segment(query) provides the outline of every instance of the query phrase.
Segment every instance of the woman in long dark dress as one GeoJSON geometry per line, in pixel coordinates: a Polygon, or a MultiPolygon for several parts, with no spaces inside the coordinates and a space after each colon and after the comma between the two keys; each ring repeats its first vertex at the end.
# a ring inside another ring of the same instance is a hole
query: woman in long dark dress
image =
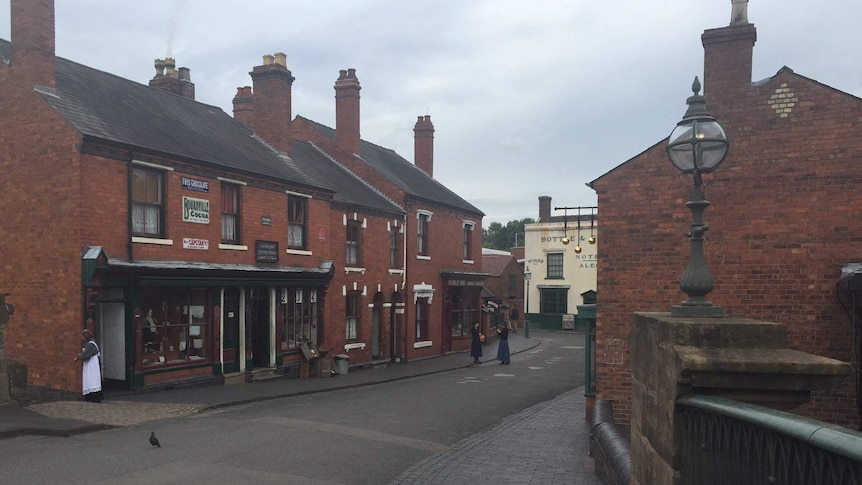
{"type": "Polygon", "coordinates": [[[509,365],[510,361],[510,353],[508,339],[509,329],[504,325],[498,325],[497,332],[499,337],[497,354],[496,359],[501,361],[501,364],[509,365]]]}
{"type": "Polygon", "coordinates": [[[476,364],[480,363],[479,359],[482,355],[482,347],[480,327],[480,323],[475,323],[471,331],[471,356],[474,358],[473,363],[476,364]]]}

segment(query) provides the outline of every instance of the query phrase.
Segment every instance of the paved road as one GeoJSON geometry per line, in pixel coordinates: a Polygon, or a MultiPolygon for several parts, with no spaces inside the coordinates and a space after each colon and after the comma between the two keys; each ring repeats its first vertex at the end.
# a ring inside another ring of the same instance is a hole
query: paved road
{"type": "MultiPolygon", "coordinates": [[[[0,441],[0,483],[53,483],[61,476],[64,483],[290,483],[327,484],[380,483],[407,484],[432,483],[484,483],[599,484],[588,458],[588,425],[584,419],[583,397],[582,376],[582,335],[565,332],[535,332],[533,340],[514,335],[511,343],[516,354],[510,367],[491,361],[471,368],[467,355],[460,353],[394,367],[355,372],[329,379],[293,380],[115,397],[101,405],[78,402],[55,403],[34,407],[42,413],[57,413],[39,425],[46,431],[68,430],[72,438],[23,437],[0,441]],[[153,428],[167,446],[162,450],[150,450],[143,435],[153,428]],[[94,425],[119,427],[103,433],[75,434],[92,430],[94,425]]],[[[494,343],[486,348],[486,359],[493,359],[494,343]]],[[[10,431],[10,423],[0,422],[0,431],[10,431]]],[[[0,412],[0,421],[14,414],[0,412]]]]}

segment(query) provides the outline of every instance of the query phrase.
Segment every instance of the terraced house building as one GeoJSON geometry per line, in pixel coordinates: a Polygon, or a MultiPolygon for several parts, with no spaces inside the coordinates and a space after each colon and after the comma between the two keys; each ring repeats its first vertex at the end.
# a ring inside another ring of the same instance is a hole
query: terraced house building
{"type": "MultiPolygon", "coordinates": [[[[79,350],[79,331],[86,326],[94,330],[102,350],[106,384],[131,389],[242,378],[260,371],[291,374],[302,359],[301,344],[316,344],[323,351],[349,354],[351,364],[364,365],[380,360],[402,361],[470,346],[460,330],[464,322],[478,318],[482,213],[397,153],[358,139],[358,95],[350,146],[331,138],[343,132],[340,81],[336,81],[336,130],[300,117],[291,122],[290,85],[293,79],[282,54],[267,57],[251,73],[253,87],[238,88],[233,118],[217,107],[195,101],[190,72],[169,58],[156,61],[156,75],[145,85],[54,56],[54,2],[13,0],[11,41],[0,41],[0,85],[5,94],[0,102],[0,206],[6,227],[0,243],[0,288],[17,307],[5,330],[6,384],[15,400],[39,400],[71,397],[80,392],[80,370],[68,362],[79,350]]],[[[424,116],[416,131],[417,153],[433,154],[433,128],[424,116]]]]}

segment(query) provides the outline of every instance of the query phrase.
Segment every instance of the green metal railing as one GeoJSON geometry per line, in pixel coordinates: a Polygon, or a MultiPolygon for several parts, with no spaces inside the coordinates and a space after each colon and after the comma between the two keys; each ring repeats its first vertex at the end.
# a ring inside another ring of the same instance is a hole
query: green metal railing
{"type": "Polygon", "coordinates": [[[862,484],[862,433],[791,414],[714,396],[689,395],[677,399],[678,409],[681,413],[684,425],[682,445],[680,483],[703,485],[732,485],[766,484],[799,485],[845,485],[862,484]]]}

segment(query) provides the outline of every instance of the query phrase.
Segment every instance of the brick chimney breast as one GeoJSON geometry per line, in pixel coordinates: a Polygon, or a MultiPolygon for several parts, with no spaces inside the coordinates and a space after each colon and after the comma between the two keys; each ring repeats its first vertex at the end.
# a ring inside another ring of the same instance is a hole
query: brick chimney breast
{"type": "Polygon", "coordinates": [[[733,24],[727,27],[707,30],[702,34],[702,42],[704,49],[704,94],[707,98],[711,108],[733,101],[744,103],[748,94],[752,93],[752,70],[753,48],[756,41],[756,29],[753,24],[733,24]]]}
{"type": "Polygon", "coordinates": [[[190,78],[190,68],[182,67],[177,71],[175,59],[168,57],[164,59],[155,59],[154,64],[156,72],[155,76],[149,81],[148,85],[153,88],[172,93],[193,100],[195,99],[195,87],[190,78]]]}
{"type": "Polygon", "coordinates": [[[252,89],[249,85],[242,87],[237,87],[237,92],[233,99],[233,114],[235,119],[249,126],[253,126],[253,104],[252,89]]]}
{"type": "Polygon", "coordinates": [[[360,137],[360,93],[361,87],[354,68],[340,70],[338,78],[334,86],[336,93],[336,145],[339,150],[352,154],[359,154],[360,137]]]}
{"type": "Polygon", "coordinates": [[[417,116],[417,121],[414,127],[414,162],[416,166],[428,175],[433,178],[433,148],[434,128],[429,115],[417,116]]]}
{"type": "Polygon", "coordinates": [[[539,217],[537,222],[549,222],[551,215],[551,204],[552,198],[548,196],[539,196],[539,217]]]}
{"type": "Polygon", "coordinates": [[[53,0],[10,0],[11,26],[11,68],[19,72],[28,84],[55,87],[56,83],[55,64],[55,12],[53,0]]]}
{"type": "MultiPolygon", "coordinates": [[[[279,53],[275,55],[268,54],[263,56],[263,64],[254,67],[250,73],[253,83],[253,88],[247,94],[252,99],[250,113],[251,125],[255,127],[256,134],[269,144],[280,150],[288,152],[290,148],[290,124],[292,117],[292,84],[295,78],[286,66],[286,55],[279,53]]],[[[246,97],[245,88],[242,96],[246,97]]]]}

